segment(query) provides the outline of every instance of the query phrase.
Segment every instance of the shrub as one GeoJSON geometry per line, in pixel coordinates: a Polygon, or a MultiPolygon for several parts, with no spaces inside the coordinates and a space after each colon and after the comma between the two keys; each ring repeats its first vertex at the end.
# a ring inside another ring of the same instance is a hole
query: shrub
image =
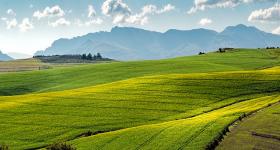
{"type": "Polygon", "coordinates": [[[206,54],[203,52],[199,52],[199,56],[200,55],[206,54]]]}
{"type": "Polygon", "coordinates": [[[9,150],[9,147],[7,145],[3,144],[1,145],[0,146],[0,150],[9,150]]]}
{"type": "Polygon", "coordinates": [[[56,143],[54,144],[53,144],[48,147],[47,146],[47,150],[76,150],[76,148],[71,145],[64,143],[56,143]]]}

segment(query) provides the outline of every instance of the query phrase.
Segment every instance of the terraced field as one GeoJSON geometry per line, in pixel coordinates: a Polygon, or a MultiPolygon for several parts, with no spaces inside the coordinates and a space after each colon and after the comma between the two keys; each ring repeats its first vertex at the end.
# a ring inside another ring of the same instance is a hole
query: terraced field
{"type": "Polygon", "coordinates": [[[18,73],[1,74],[0,78],[8,87],[0,85],[0,113],[0,143],[5,143],[12,149],[31,149],[45,147],[55,142],[66,141],[79,149],[204,149],[216,139],[226,127],[241,116],[263,108],[280,100],[280,67],[271,67],[279,65],[279,58],[278,51],[252,50],[237,50],[229,53],[212,53],[205,55],[155,61],[129,62],[89,65],[70,68],[60,68],[41,71],[18,73]]]}

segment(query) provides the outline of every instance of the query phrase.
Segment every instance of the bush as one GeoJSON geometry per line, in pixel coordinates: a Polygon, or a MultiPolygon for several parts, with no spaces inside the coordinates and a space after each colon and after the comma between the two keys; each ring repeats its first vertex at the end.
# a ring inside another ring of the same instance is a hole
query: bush
{"type": "Polygon", "coordinates": [[[199,56],[200,55],[206,54],[203,52],[199,52],[199,56]]]}
{"type": "Polygon", "coordinates": [[[9,147],[6,145],[2,144],[1,146],[0,144],[0,150],[9,150],[9,147]]]}
{"type": "Polygon", "coordinates": [[[64,143],[56,143],[54,144],[53,144],[48,147],[47,146],[47,150],[76,150],[76,148],[71,145],[64,143]]]}

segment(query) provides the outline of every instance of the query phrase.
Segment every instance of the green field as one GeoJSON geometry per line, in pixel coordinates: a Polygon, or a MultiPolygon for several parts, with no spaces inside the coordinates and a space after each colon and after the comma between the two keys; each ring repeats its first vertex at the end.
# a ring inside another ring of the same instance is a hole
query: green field
{"type": "Polygon", "coordinates": [[[236,50],[225,53],[210,53],[206,55],[185,57],[171,59],[151,61],[118,62],[99,64],[82,65],[64,68],[62,67],[46,70],[28,72],[4,74],[0,75],[0,81],[2,81],[0,85],[0,95],[11,95],[24,94],[38,92],[58,91],[102,84],[126,79],[136,77],[151,75],[158,75],[176,73],[184,74],[187,73],[197,73],[220,72],[229,71],[252,70],[272,67],[280,64],[280,52],[277,50],[236,50]]]}
{"type": "Polygon", "coordinates": [[[279,129],[280,125],[280,105],[278,102],[278,104],[265,109],[262,111],[257,113],[251,117],[250,117],[239,123],[236,127],[232,128],[231,132],[220,145],[217,149],[224,149],[228,150],[233,149],[231,150],[238,149],[266,149],[275,150],[279,149],[280,145],[280,133],[279,129]]]}
{"type": "Polygon", "coordinates": [[[0,74],[0,132],[0,143],[8,144],[11,149],[18,149],[41,148],[59,141],[66,141],[79,149],[203,149],[217,137],[230,124],[241,116],[263,108],[280,100],[280,67],[276,67],[280,64],[280,50],[246,50],[242,49],[223,53],[211,53],[204,55],[152,61],[116,62],[101,64],[92,64],[69,67],[60,67],[46,70],[0,74]],[[89,131],[98,134],[87,137],[78,136],[89,131]]]}

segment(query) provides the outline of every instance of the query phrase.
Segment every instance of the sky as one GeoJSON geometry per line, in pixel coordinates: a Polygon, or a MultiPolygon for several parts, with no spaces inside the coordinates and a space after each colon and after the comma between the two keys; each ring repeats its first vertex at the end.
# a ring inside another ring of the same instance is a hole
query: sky
{"type": "Polygon", "coordinates": [[[188,30],[198,28],[204,28],[218,31],[222,31],[225,27],[240,24],[244,24],[250,26],[254,26],[264,31],[276,34],[280,34],[280,4],[275,0],[0,0],[0,50],[6,53],[16,52],[17,53],[32,54],[39,50],[43,50],[52,45],[52,42],[60,38],[70,38],[83,35],[89,33],[101,31],[109,31],[115,26],[127,26],[162,32],[172,29],[188,30]]]}

